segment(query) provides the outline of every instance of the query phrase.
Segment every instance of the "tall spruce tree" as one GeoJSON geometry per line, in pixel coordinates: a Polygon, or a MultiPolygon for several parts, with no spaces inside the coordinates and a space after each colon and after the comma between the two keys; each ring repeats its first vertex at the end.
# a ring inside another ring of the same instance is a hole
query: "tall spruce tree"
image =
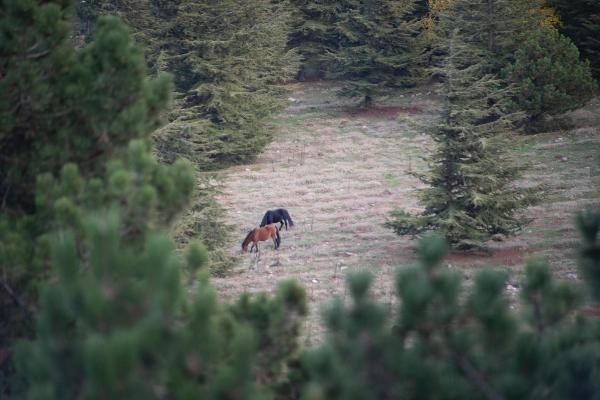
{"type": "Polygon", "coordinates": [[[336,52],[341,45],[341,38],[335,28],[341,5],[339,1],[327,0],[289,0],[292,9],[291,24],[288,45],[299,53],[302,58],[298,75],[298,79],[313,78],[325,78],[327,74],[335,71],[336,66],[327,55],[336,52]]]}
{"type": "Polygon", "coordinates": [[[159,154],[168,162],[177,156],[184,156],[193,160],[202,168],[211,168],[246,159],[255,154],[268,142],[269,136],[259,125],[262,120],[282,106],[282,90],[279,84],[297,71],[296,55],[287,51],[287,27],[289,11],[284,5],[262,0],[251,4],[240,0],[202,2],[182,1],[179,6],[173,29],[174,37],[169,38],[166,60],[169,69],[176,77],[176,84],[179,91],[177,109],[171,117],[174,121],[155,135],[159,154]]]}
{"type": "Polygon", "coordinates": [[[600,79],[600,40],[597,35],[600,30],[600,3],[595,0],[549,0],[549,4],[557,10],[561,21],[560,31],[569,38],[577,45],[582,57],[589,60],[591,64],[593,74],[596,79],[600,79]]]}
{"type": "Polygon", "coordinates": [[[96,25],[99,17],[105,15],[118,16],[130,29],[132,37],[139,45],[143,46],[145,58],[151,74],[156,75],[167,71],[166,55],[171,43],[171,38],[173,37],[175,21],[179,6],[180,0],[111,0],[107,1],[101,0],[89,0],[77,2],[74,23],[74,35],[76,43],[83,43],[91,40],[91,33],[96,25]]]}
{"type": "Polygon", "coordinates": [[[509,76],[509,80],[516,88],[515,96],[518,106],[530,115],[529,127],[533,128],[545,113],[555,114],[581,105],[589,99],[595,88],[586,66],[577,59],[578,55],[565,39],[559,39],[553,27],[556,23],[554,11],[542,0],[481,0],[475,1],[453,0],[449,13],[461,30],[464,40],[488,53],[489,71],[499,76],[505,77],[509,76]],[[577,101],[572,101],[576,92],[578,97],[577,101]],[[572,64],[573,68],[565,67],[572,64]]]}
{"type": "Polygon", "coordinates": [[[489,72],[489,62],[488,53],[469,43],[463,36],[454,19],[448,19],[449,35],[446,61],[440,72],[444,77],[442,93],[444,100],[442,115],[440,122],[431,127],[431,135],[437,146],[429,160],[430,170],[419,178],[429,186],[419,191],[419,199],[425,210],[415,217],[401,210],[392,213],[392,219],[386,224],[400,235],[416,235],[429,230],[439,231],[454,246],[470,246],[475,241],[485,241],[495,234],[512,234],[521,228],[526,221],[519,212],[534,201],[533,189],[517,188],[514,184],[524,167],[516,164],[510,153],[506,133],[511,127],[516,115],[507,113],[508,96],[501,81],[489,72]]]}
{"type": "Polygon", "coordinates": [[[443,43],[448,33],[443,23],[444,14],[448,14],[460,27],[464,40],[477,47],[488,52],[490,72],[500,73],[501,69],[514,60],[514,54],[519,44],[529,37],[530,33],[540,28],[551,14],[551,10],[545,6],[545,0],[453,0],[448,2],[437,2],[434,10],[437,14],[437,19],[440,26],[438,41],[438,46],[444,47],[443,43]]]}
{"type": "Polygon", "coordinates": [[[280,109],[283,104],[282,82],[293,77],[298,67],[298,58],[295,50],[289,50],[287,46],[290,17],[290,8],[286,2],[262,0],[251,4],[242,0],[212,1],[112,0],[103,2],[92,1],[79,4],[77,8],[81,25],[93,25],[98,15],[111,14],[118,15],[129,25],[136,41],[144,46],[147,60],[152,72],[169,72],[174,76],[176,88],[174,108],[169,116],[170,124],[155,134],[156,153],[164,161],[171,162],[180,156],[190,159],[201,169],[213,169],[246,159],[257,153],[269,140],[269,135],[261,126],[261,121],[267,116],[280,109]]]}
{"type": "Polygon", "coordinates": [[[418,45],[419,21],[407,19],[415,9],[415,0],[394,1],[386,0],[363,1],[359,0],[347,0],[340,2],[336,25],[341,44],[339,49],[329,56],[339,67],[334,76],[345,80],[345,87],[338,93],[342,96],[361,98],[363,105],[370,106],[375,96],[388,93],[395,88],[409,86],[415,83],[421,50],[418,45]]]}
{"type": "Polygon", "coordinates": [[[488,67],[490,72],[509,80],[515,86],[514,96],[517,106],[530,116],[528,129],[538,130],[544,128],[542,123],[544,114],[556,114],[579,106],[588,101],[596,86],[589,76],[586,65],[578,60],[574,50],[565,39],[559,39],[555,31],[559,23],[556,13],[545,0],[453,0],[449,2],[436,2],[434,10],[438,23],[434,20],[429,23],[433,43],[438,43],[434,53],[444,55],[443,38],[447,33],[439,21],[446,15],[452,18],[460,28],[465,41],[488,53],[488,67]],[[581,93],[576,102],[572,101],[574,93],[581,93]],[[566,66],[573,65],[573,71],[566,66]]]}
{"type": "MultiPolygon", "coordinates": [[[[347,283],[351,297],[351,302],[334,301],[324,312],[327,334],[321,346],[307,352],[295,374],[304,377],[303,397],[309,399],[491,399],[595,399],[600,389],[600,324],[597,318],[585,317],[576,311],[582,300],[581,289],[553,278],[548,265],[540,261],[532,261],[525,267],[525,276],[520,287],[521,307],[511,308],[506,293],[507,279],[505,273],[488,269],[479,272],[469,290],[462,289],[463,276],[445,267],[442,261],[446,251],[442,238],[430,237],[420,242],[417,253],[417,266],[400,269],[396,277],[397,301],[392,305],[375,301],[368,293],[372,278],[367,273],[350,275],[347,283]]],[[[582,267],[598,270],[600,259],[598,236],[600,229],[600,215],[597,211],[582,217],[585,246],[582,250],[582,267]]],[[[588,280],[593,294],[600,293],[599,280],[588,280]]]]}

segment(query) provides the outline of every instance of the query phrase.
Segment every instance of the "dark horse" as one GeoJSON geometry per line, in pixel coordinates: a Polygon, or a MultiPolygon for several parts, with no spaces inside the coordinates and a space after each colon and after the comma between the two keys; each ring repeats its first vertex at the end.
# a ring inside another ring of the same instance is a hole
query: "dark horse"
{"type": "Polygon", "coordinates": [[[268,211],[265,214],[260,225],[262,227],[268,224],[280,222],[279,230],[285,225],[287,231],[288,227],[288,222],[290,226],[295,226],[287,210],[282,208],[268,211]]]}
{"type": "Polygon", "coordinates": [[[271,224],[264,227],[256,228],[250,231],[242,243],[242,251],[247,251],[248,244],[252,241],[252,245],[250,248],[250,253],[255,246],[256,252],[258,252],[258,241],[265,241],[272,237],[273,241],[275,250],[279,248],[281,241],[279,233],[279,230],[275,224],[271,224]]]}

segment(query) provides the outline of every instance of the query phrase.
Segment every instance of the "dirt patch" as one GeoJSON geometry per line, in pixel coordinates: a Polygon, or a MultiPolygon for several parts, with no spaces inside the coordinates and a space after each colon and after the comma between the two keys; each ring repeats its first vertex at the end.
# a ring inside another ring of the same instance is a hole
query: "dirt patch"
{"type": "Polygon", "coordinates": [[[591,308],[584,308],[579,310],[579,314],[586,317],[599,318],[600,318],[600,308],[596,307],[597,308],[593,308],[589,307],[591,308]]]}
{"type": "Polygon", "coordinates": [[[396,119],[401,114],[419,114],[423,112],[422,108],[415,106],[378,106],[380,107],[360,108],[350,110],[344,109],[339,109],[342,116],[354,118],[368,118],[391,119],[396,119]]]}
{"type": "MultiPolygon", "coordinates": [[[[336,87],[332,84],[317,82],[290,85],[293,101],[289,108],[270,122],[275,127],[274,140],[257,159],[257,163],[229,168],[218,200],[227,211],[227,221],[235,221],[233,236],[239,238],[229,251],[239,256],[239,244],[249,230],[257,226],[266,210],[283,207],[290,211],[296,227],[281,232],[281,247],[275,251],[270,243],[261,242],[259,254],[243,254],[234,276],[212,280],[220,296],[224,300],[236,299],[241,293],[273,292],[281,280],[294,279],[306,288],[311,312],[304,326],[307,342],[318,341],[323,330],[319,315],[320,305],[335,296],[346,298],[345,275],[351,271],[368,270],[375,276],[372,294],[392,309],[395,305],[395,270],[414,261],[415,240],[398,236],[383,226],[390,211],[398,207],[414,213],[420,210],[415,190],[423,186],[410,172],[426,170],[426,165],[421,157],[429,152],[433,143],[423,127],[437,119],[440,104],[434,94],[419,92],[400,95],[384,106],[373,110],[346,114],[332,113],[332,109],[350,109],[335,98],[336,87]],[[396,119],[400,113],[411,113],[409,121],[396,119]]],[[[464,273],[466,285],[473,281],[469,279],[482,265],[507,266],[511,281],[519,282],[524,260],[531,255],[547,257],[559,277],[575,276],[577,266],[567,250],[575,248],[578,239],[572,223],[575,213],[586,205],[599,203],[600,195],[583,198],[585,188],[599,187],[600,172],[592,160],[585,159],[591,145],[600,142],[600,133],[597,129],[586,136],[590,144],[580,145],[566,133],[556,135],[514,138],[515,148],[522,161],[534,161],[533,167],[524,180],[524,186],[545,182],[550,188],[551,196],[542,204],[527,211],[533,221],[519,236],[494,243],[492,256],[450,254],[447,261],[455,270],[464,273]],[[569,162],[557,162],[557,155],[568,157],[569,162]],[[544,146],[555,140],[557,146],[544,146]]]]}
{"type": "Polygon", "coordinates": [[[500,266],[510,266],[521,265],[531,252],[531,251],[522,247],[509,247],[507,248],[491,249],[490,254],[472,254],[463,252],[455,251],[450,252],[445,259],[446,262],[452,265],[458,265],[466,267],[500,266]]]}

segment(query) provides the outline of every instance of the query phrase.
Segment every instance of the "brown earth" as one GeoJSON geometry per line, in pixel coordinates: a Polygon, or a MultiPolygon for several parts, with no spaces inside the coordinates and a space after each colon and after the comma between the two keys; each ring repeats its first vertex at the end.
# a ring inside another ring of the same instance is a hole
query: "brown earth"
{"type": "Polygon", "coordinates": [[[458,251],[453,251],[449,253],[445,260],[449,265],[457,265],[467,267],[496,266],[504,266],[508,267],[523,264],[525,258],[530,254],[530,250],[520,246],[514,247],[499,248],[491,250],[490,254],[474,254],[458,251]]]}
{"type": "MultiPolygon", "coordinates": [[[[273,291],[282,279],[296,279],[306,288],[312,312],[306,323],[307,340],[312,342],[320,337],[319,306],[336,295],[346,297],[344,274],[367,268],[376,277],[372,293],[391,307],[394,302],[394,270],[413,261],[414,240],[398,236],[383,226],[389,212],[397,207],[415,213],[419,210],[415,191],[421,184],[410,172],[425,170],[423,158],[432,144],[425,127],[438,115],[438,101],[429,88],[399,95],[372,111],[352,110],[334,97],[335,87],[328,83],[313,82],[291,85],[290,107],[270,123],[275,129],[275,139],[253,164],[235,167],[227,170],[218,200],[225,208],[239,243],[231,244],[231,252],[240,256],[239,264],[233,276],[212,280],[221,298],[230,301],[243,292],[273,291]],[[295,223],[294,229],[281,231],[282,241],[280,250],[274,250],[271,242],[261,242],[259,254],[240,254],[240,243],[250,229],[257,227],[266,209],[287,207],[295,223]]],[[[599,204],[598,184],[600,173],[594,152],[600,142],[600,131],[593,112],[577,116],[579,127],[573,131],[515,138],[515,148],[523,160],[532,161],[532,168],[523,184],[546,183],[550,188],[544,203],[527,211],[533,222],[519,236],[490,244],[491,256],[474,255],[452,252],[447,259],[448,267],[462,271],[467,285],[474,273],[483,265],[501,266],[509,272],[509,294],[515,298],[524,260],[531,256],[545,256],[561,278],[578,281],[577,271],[572,254],[578,238],[572,222],[576,211],[589,204],[599,204]]],[[[600,108],[597,100],[590,107],[600,108]]]]}
{"type": "MultiPolygon", "coordinates": [[[[346,115],[352,118],[376,118],[395,119],[401,114],[405,113],[410,114],[419,114],[424,111],[418,107],[414,106],[403,107],[401,106],[375,106],[365,109],[363,108],[346,111],[346,115]]],[[[344,110],[340,109],[343,114],[344,110]]]]}

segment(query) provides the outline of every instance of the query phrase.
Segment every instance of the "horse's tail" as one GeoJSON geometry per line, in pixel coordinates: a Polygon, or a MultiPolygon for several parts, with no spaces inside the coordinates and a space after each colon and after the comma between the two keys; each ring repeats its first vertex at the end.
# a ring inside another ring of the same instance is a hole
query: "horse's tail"
{"type": "Polygon", "coordinates": [[[278,225],[274,225],[276,230],[276,236],[277,248],[279,248],[281,241],[280,235],[279,232],[279,228],[276,226],[278,225]]]}
{"type": "Polygon", "coordinates": [[[261,223],[260,222],[260,227],[263,227],[269,224],[269,211],[267,211],[263,217],[261,223]]]}
{"type": "Polygon", "coordinates": [[[247,235],[242,243],[242,248],[244,251],[250,241],[250,238],[253,233],[254,233],[255,229],[252,229],[247,235]]]}
{"type": "Polygon", "coordinates": [[[282,208],[282,212],[285,219],[286,219],[290,226],[294,226],[294,224],[290,215],[287,210],[283,209],[282,208]]]}

